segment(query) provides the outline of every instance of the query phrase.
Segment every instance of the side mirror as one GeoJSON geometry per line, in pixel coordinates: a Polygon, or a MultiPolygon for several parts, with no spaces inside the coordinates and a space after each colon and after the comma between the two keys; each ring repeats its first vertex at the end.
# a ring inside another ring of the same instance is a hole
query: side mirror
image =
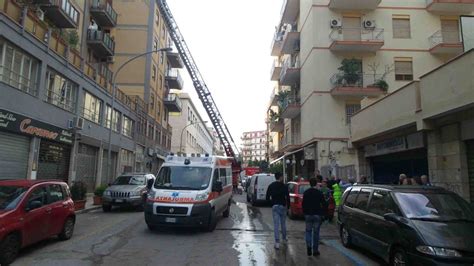
{"type": "Polygon", "coordinates": [[[39,201],[35,200],[37,201],[32,201],[28,203],[28,205],[26,209],[26,211],[29,211],[42,207],[43,205],[41,201],[39,201]]]}
{"type": "Polygon", "coordinates": [[[383,216],[386,221],[388,221],[392,222],[397,223],[397,224],[401,222],[401,217],[394,213],[385,213],[387,214],[383,214],[385,215],[383,216]]]}
{"type": "Polygon", "coordinates": [[[154,183],[154,179],[150,179],[148,180],[147,181],[147,186],[146,186],[149,191],[152,187],[154,183]]]}
{"type": "Polygon", "coordinates": [[[223,186],[221,181],[219,180],[218,180],[214,182],[212,189],[213,192],[222,192],[223,190],[223,186]]]}

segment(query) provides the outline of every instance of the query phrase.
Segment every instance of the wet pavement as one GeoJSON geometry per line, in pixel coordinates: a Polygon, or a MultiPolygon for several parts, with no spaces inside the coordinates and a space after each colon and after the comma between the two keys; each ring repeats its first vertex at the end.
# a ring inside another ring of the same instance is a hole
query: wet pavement
{"type": "Polygon", "coordinates": [[[381,265],[380,260],[363,251],[345,249],[340,243],[336,228],[333,224],[323,224],[321,231],[321,243],[320,247],[321,257],[307,257],[304,239],[304,220],[287,220],[288,236],[288,243],[281,246],[279,250],[274,250],[273,225],[270,206],[253,207],[245,202],[245,195],[234,195],[235,202],[232,206],[230,218],[220,218],[216,231],[209,233],[194,229],[166,229],[150,232],[144,222],[143,213],[131,210],[119,209],[106,213],[96,210],[78,215],[75,233],[71,240],[63,242],[53,238],[23,250],[13,265],[227,265],[359,265],[381,265]]]}

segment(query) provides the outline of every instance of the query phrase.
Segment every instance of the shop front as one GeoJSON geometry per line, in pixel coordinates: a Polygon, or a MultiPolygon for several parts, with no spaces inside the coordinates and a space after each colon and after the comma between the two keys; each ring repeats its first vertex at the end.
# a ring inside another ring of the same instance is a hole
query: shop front
{"type": "Polygon", "coordinates": [[[428,168],[427,151],[425,143],[424,136],[422,132],[412,134],[389,139],[381,142],[367,145],[364,148],[365,156],[368,161],[371,168],[371,176],[373,176],[373,182],[379,184],[393,184],[398,182],[399,175],[403,173],[410,177],[428,174],[428,168]]]}
{"type": "Polygon", "coordinates": [[[469,188],[470,196],[470,200],[474,205],[474,140],[470,140],[466,141],[466,150],[467,164],[468,172],[469,182],[470,190],[469,188]]]}

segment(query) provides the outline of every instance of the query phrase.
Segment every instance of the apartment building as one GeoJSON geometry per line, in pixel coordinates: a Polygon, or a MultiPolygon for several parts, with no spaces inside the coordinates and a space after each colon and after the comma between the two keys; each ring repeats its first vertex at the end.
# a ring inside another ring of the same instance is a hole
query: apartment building
{"type": "Polygon", "coordinates": [[[3,0],[0,4],[0,104],[0,174],[1,178],[34,179],[61,179],[68,182],[77,180],[84,181],[91,192],[97,185],[110,183],[118,173],[134,170],[134,153],[135,149],[134,130],[141,104],[140,100],[127,97],[119,88],[116,92],[117,100],[112,111],[112,93],[110,65],[114,56],[115,46],[113,35],[117,17],[111,1],[90,0],[86,1],[63,0],[55,1],[27,1],[3,0]],[[109,136],[111,132],[111,169],[107,176],[109,136]]]}
{"type": "Polygon", "coordinates": [[[212,154],[221,156],[225,156],[225,152],[218,135],[216,130],[212,127],[207,127],[209,132],[213,133],[212,134],[214,146],[213,144],[213,152],[212,154]]]}
{"type": "Polygon", "coordinates": [[[181,152],[188,154],[214,154],[214,136],[206,125],[207,121],[204,121],[195,106],[189,94],[185,93],[181,93],[172,95],[180,102],[182,112],[174,112],[170,113],[169,121],[173,129],[171,144],[171,151],[175,153],[181,152]]]}
{"type": "Polygon", "coordinates": [[[357,176],[356,165],[356,152],[349,141],[351,116],[363,107],[395,91],[410,82],[418,79],[420,75],[446,62],[463,51],[459,30],[459,16],[474,14],[474,1],[417,0],[409,1],[369,0],[360,1],[346,0],[286,0],[283,5],[280,20],[271,45],[271,54],[275,59],[271,72],[271,79],[275,81],[277,87],[272,94],[268,111],[268,127],[274,140],[268,151],[273,148],[271,155],[272,163],[284,162],[288,176],[300,175],[311,176],[318,170],[325,176],[334,175],[341,177],[357,176]],[[290,165],[285,162],[297,162],[290,165]]]}
{"type": "Polygon", "coordinates": [[[256,131],[244,132],[241,137],[242,143],[242,155],[243,163],[246,164],[250,161],[258,160],[259,161],[266,160],[267,135],[265,129],[260,131],[256,131]]]}
{"type": "MultiPolygon", "coordinates": [[[[139,155],[139,159],[137,163],[137,170],[157,172],[171,148],[172,128],[169,122],[169,112],[180,112],[181,108],[178,97],[171,90],[181,90],[183,86],[183,81],[177,69],[184,67],[178,53],[172,52],[160,52],[148,54],[134,61],[122,69],[117,78],[117,84],[125,94],[133,98],[137,98],[144,102],[146,107],[144,112],[139,116],[137,123],[137,134],[136,139],[138,143],[135,153],[139,155]]],[[[114,0],[114,8],[120,18],[115,29],[116,50],[113,67],[115,71],[124,62],[134,56],[162,48],[171,47],[171,41],[165,24],[160,12],[156,1],[122,0],[114,0]]]]}

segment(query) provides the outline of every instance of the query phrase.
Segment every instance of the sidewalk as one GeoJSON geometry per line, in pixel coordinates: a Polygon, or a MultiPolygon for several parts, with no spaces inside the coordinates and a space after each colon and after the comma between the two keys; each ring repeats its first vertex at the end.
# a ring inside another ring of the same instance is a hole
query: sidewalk
{"type": "Polygon", "coordinates": [[[94,194],[92,193],[87,193],[86,196],[86,200],[85,209],[76,211],[75,213],[78,214],[90,212],[90,211],[100,209],[101,207],[101,205],[93,205],[93,198],[94,194]]]}

